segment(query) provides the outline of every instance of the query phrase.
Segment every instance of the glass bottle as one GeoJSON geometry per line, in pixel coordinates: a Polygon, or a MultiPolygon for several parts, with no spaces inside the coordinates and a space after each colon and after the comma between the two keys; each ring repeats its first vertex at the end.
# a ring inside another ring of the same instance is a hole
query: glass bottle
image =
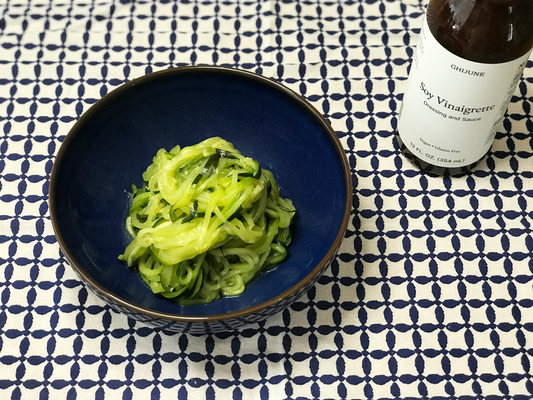
{"type": "Polygon", "coordinates": [[[471,169],[483,158],[489,150],[531,53],[533,45],[533,0],[430,0],[411,68],[399,115],[397,140],[403,153],[421,169],[438,175],[458,175],[471,169]]]}

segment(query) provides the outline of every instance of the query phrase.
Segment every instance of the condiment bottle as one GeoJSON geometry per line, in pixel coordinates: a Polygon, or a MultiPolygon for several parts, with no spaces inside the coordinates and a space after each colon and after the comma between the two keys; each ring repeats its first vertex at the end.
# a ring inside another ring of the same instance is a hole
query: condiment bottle
{"type": "Polygon", "coordinates": [[[455,175],[466,172],[476,165],[488,152],[504,117],[510,101],[530,56],[533,45],[533,0],[430,0],[419,38],[403,99],[398,122],[398,141],[404,154],[423,170],[442,175],[455,175]]]}

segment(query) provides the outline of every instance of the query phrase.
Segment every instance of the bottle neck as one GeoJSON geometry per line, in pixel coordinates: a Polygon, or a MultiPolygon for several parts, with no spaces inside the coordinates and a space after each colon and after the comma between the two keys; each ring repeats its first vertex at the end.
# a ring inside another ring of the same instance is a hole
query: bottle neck
{"type": "Polygon", "coordinates": [[[453,53],[467,60],[484,63],[501,63],[511,61],[520,57],[530,51],[533,46],[533,0],[431,0],[428,6],[427,16],[430,29],[437,40],[446,48],[453,53]]]}

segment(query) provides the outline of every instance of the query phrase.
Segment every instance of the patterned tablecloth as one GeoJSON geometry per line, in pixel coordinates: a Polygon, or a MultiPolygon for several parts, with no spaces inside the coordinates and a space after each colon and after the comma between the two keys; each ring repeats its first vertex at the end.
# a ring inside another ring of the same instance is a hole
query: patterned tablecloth
{"type": "Polygon", "coordinates": [[[533,308],[533,161],[532,141],[533,64],[530,60],[490,154],[471,175],[455,179],[430,177],[419,172],[400,153],[394,138],[397,114],[426,3],[415,0],[0,0],[0,399],[385,399],[460,398],[465,399],[532,398],[533,308]],[[274,78],[303,95],[330,120],[346,150],[354,178],[354,213],[337,259],[315,287],[290,308],[266,321],[235,332],[197,336],[155,330],[114,312],[81,284],[60,251],[51,226],[47,202],[50,173],[58,148],[75,121],[100,97],[124,82],[152,71],[193,64],[216,64],[246,69],[274,78]]]}

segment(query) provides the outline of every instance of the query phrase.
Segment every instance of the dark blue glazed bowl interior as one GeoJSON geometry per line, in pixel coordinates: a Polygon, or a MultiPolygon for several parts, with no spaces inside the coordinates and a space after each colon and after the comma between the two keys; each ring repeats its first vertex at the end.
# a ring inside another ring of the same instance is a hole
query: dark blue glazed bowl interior
{"type": "Polygon", "coordinates": [[[338,248],[344,233],[350,211],[350,177],[343,151],[330,126],[310,105],[288,89],[266,78],[247,72],[227,68],[207,67],[186,67],[150,74],[123,85],[100,100],[83,115],[64,140],[54,166],[50,188],[50,205],[53,224],[60,246],[73,268],[103,296],[109,296],[120,304],[140,313],[146,312],[166,318],[208,317],[225,318],[258,311],[264,306],[279,300],[317,274],[338,248]],[[242,153],[259,161],[262,167],[272,171],[279,185],[282,196],[292,199],[297,209],[288,259],[273,270],[262,274],[250,284],[242,295],[224,298],[203,306],[181,306],[175,302],[153,294],[140,278],[136,270],[129,269],[117,258],[124,250],[130,239],[123,224],[129,208],[131,183],[141,184],[141,176],[158,149],[192,145],[212,136],[219,136],[233,143],[242,153]]]}

